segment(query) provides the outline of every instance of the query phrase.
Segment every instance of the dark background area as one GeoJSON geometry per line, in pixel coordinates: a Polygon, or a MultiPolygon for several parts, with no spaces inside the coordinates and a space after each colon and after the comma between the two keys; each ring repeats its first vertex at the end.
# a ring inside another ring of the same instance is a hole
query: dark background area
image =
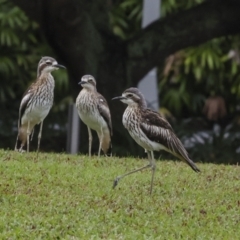
{"type": "MultiPolygon", "coordinates": [[[[132,0],[116,1],[58,0],[38,0],[29,2],[28,0],[0,0],[0,101],[0,147],[6,149],[14,149],[17,131],[18,110],[22,95],[31,82],[36,79],[37,64],[42,56],[51,56],[67,67],[67,71],[60,70],[53,73],[56,83],[54,105],[44,122],[40,150],[48,152],[65,152],[67,143],[68,111],[69,104],[73,104],[81,88],[77,84],[83,75],[90,73],[96,77],[98,91],[106,97],[111,109],[114,132],[113,139],[113,154],[120,156],[145,156],[144,151],[131,138],[121,123],[122,114],[126,106],[120,103],[113,103],[110,99],[121,94],[128,87],[135,86],[150,69],[157,66],[160,106],[159,111],[169,120],[175,131],[186,147],[194,161],[238,164],[240,149],[239,105],[240,89],[240,24],[240,2],[236,0],[204,0],[171,1],[161,0],[161,18],[146,28],[141,30],[142,8],[142,1],[132,0]]],[[[88,139],[86,126],[82,124],[80,135],[80,153],[87,153],[88,139]]],[[[38,125],[33,140],[30,145],[30,150],[34,151],[37,146],[38,125]]],[[[173,158],[164,152],[155,153],[156,158],[173,158]]],[[[93,151],[97,152],[98,140],[94,132],[93,151]]]]}

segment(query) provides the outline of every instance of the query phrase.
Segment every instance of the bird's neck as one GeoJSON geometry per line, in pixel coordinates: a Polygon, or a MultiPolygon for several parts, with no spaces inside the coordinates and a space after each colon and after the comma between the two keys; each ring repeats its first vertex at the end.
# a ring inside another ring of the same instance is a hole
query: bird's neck
{"type": "Polygon", "coordinates": [[[49,78],[50,77],[51,79],[52,75],[51,72],[46,72],[42,71],[38,76],[38,78],[49,78]]]}
{"type": "Polygon", "coordinates": [[[136,103],[132,103],[128,105],[129,108],[138,109],[142,108],[144,107],[139,104],[135,102],[136,103]]]}
{"type": "Polygon", "coordinates": [[[96,88],[85,88],[87,87],[83,88],[83,91],[86,91],[88,93],[93,93],[97,92],[96,88]]]}
{"type": "Polygon", "coordinates": [[[138,112],[140,109],[138,105],[128,105],[128,108],[127,106],[126,111],[134,114],[138,112]]]}
{"type": "Polygon", "coordinates": [[[40,74],[39,78],[38,76],[38,81],[40,81],[42,83],[53,85],[55,85],[55,82],[53,77],[51,73],[50,72],[46,73],[47,72],[40,74]]]}

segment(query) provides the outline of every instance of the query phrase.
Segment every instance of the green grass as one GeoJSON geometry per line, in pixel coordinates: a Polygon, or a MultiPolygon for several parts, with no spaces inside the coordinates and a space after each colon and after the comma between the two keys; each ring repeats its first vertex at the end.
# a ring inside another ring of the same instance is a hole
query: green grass
{"type": "Polygon", "coordinates": [[[130,158],[116,158],[94,157],[90,159],[86,156],[81,155],[77,156],[62,154],[52,154],[40,153],[36,160],[36,153],[22,154],[11,151],[0,150],[0,239],[134,239],[205,239],[240,239],[240,166],[215,165],[211,164],[197,164],[202,172],[198,174],[194,172],[184,163],[171,161],[158,161],[152,197],[149,193],[151,172],[147,170],[128,176],[120,181],[116,189],[112,189],[113,180],[116,176],[146,164],[146,160],[130,158]]]}

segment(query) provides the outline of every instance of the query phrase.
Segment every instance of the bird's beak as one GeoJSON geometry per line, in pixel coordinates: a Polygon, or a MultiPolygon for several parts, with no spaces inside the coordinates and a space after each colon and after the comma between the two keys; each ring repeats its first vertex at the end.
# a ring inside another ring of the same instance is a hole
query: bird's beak
{"type": "Polygon", "coordinates": [[[112,98],[112,100],[121,100],[126,99],[126,98],[122,96],[120,96],[112,98]]]}
{"type": "Polygon", "coordinates": [[[85,81],[81,81],[77,84],[81,85],[87,83],[85,81]]]}
{"type": "Polygon", "coordinates": [[[62,65],[58,64],[55,64],[54,67],[61,68],[67,69],[66,68],[66,67],[62,65]]]}

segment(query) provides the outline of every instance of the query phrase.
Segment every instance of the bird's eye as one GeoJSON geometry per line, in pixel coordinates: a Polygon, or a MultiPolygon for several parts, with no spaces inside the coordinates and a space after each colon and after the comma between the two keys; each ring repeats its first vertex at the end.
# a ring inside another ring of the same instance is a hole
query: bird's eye
{"type": "Polygon", "coordinates": [[[93,79],[90,79],[87,81],[92,82],[93,82],[93,79]]]}
{"type": "Polygon", "coordinates": [[[52,63],[49,61],[47,61],[46,64],[49,65],[52,63]]]}
{"type": "Polygon", "coordinates": [[[132,94],[128,94],[128,97],[131,98],[134,96],[132,94]]]}

